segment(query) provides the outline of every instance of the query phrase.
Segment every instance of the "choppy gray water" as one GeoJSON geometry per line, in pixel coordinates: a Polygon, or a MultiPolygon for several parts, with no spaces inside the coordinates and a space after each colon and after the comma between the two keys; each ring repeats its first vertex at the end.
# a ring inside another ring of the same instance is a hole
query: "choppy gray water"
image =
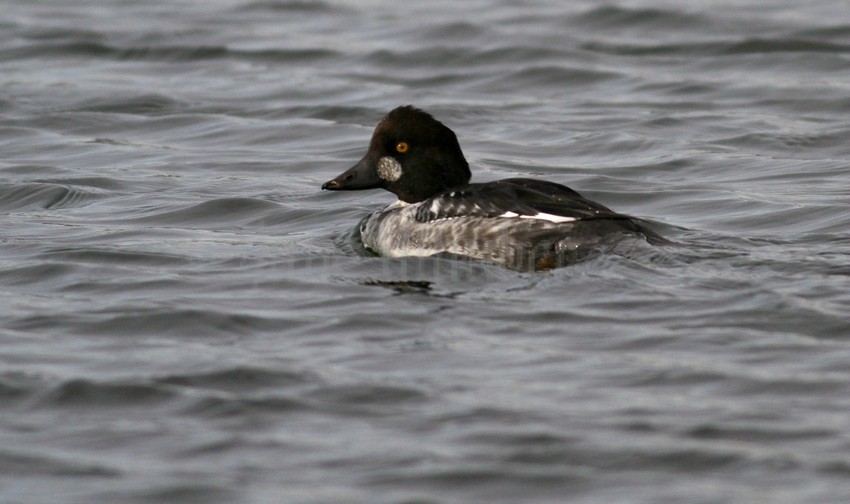
{"type": "Polygon", "coordinates": [[[610,503],[844,503],[850,501],[850,13],[844,1],[572,2],[322,2],[223,0],[205,2],[52,1],[0,3],[0,503],[281,503],[605,502],[610,503]],[[407,102],[426,108],[457,132],[478,181],[526,175],[561,182],[614,209],[648,219],[664,236],[702,248],[664,248],[632,243],[574,266],[542,274],[517,273],[487,264],[444,259],[388,260],[364,256],[349,232],[364,214],[393,200],[387,192],[321,193],[318,186],[360,158],[376,121],[392,107],[407,102]]]}

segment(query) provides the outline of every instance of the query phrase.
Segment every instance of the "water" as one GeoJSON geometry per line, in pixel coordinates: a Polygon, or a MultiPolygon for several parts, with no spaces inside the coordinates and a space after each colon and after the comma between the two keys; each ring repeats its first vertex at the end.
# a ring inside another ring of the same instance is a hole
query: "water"
{"type": "Polygon", "coordinates": [[[205,2],[53,1],[0,3],[0,503],[325,503],[573,502],[578,503],[842,503],[850,501],[850,137],[850,12],[844,2],[626,2],[321,2],[224,0],[205,2]],[[365,256],[349,232],[363,215],[393,200],[386,192],[322,193],[319,185],[360,159],[376,121],[396,105],[421,105],[456,131],[478,181],[527,175],[564,183],[609,207],[643,218],[668,238],[700,247],[654,247],[631,242],[569,268],[536,275],[444,258],[385,260],[365,256]]]}

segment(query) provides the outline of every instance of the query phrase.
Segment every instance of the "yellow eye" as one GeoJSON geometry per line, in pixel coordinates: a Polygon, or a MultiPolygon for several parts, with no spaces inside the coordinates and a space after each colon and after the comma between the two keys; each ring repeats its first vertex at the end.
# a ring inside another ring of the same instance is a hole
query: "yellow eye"
{"type": "Polygon", "coordinates": [[[408,143],[404,142],[399,142],[396,146],[396,151],[399,153],[404,153],[408,151],[409,147],[408,143]]]}

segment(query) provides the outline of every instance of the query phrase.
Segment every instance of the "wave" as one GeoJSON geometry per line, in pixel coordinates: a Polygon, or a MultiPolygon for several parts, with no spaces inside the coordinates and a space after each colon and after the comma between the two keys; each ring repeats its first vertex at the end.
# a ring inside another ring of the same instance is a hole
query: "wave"
{"type": "Polygon", "coordinates": [[[156,385],[137,383],[123,383],[97,382],[85,379],[73,379],[59,384],[40,396],[36,402],[35,407],[76,407],[91,408],[95,407],[112,408],[145,407],[169,401],[177,396],[176,394],[156,385]]]}
{"type": "Polygon", "coordinates": [[[156,213],[133,219],[132,222],[140,222],[155,223],[161,225],[190,225],[213,224],[217,227],[255,221],[262,218],[266,215],[281,208],[279,204],[263,200],[243,197],[235,198],[221,198],[192,205],[179,210],[160,211],[156,213]]]}
{"type": "MultiPolygon", "coordinates": [[[[76,208],[88,205],[107,197],[107,192],[95,186],[70,185],[54,182],[30,182],[32,183],[0,184],[0,211],[17,211],[33,209],[48,209],[53,210],[67,208],[76,208]]],[[[85,179],[79,179],[75,182],[85,182],[85,179]]],[[[90,181],[99,179],[87,179],[90,181]]]]}
{"type": "Polygon", "coordinates": [[[576,16],[570,16],[572,22],[583,27],[623,29],[639,26],[644,29],[674,29],[703,28],[710,23],[710,17],[697,13],[688,13],[676,10],[669,10],[653,8],[632,8],[608,5],[592,9],[576,16]]]}
{"type": "Polygon", "coordinates": [[[581,45],[582,49],[594,52],[628,56],[647,56],[656,55],[661,56],[676,55],[709,56],[779,53],[850,53],[850,45],[809,39],[785,38],[768,39],[764,38],[751,38],[740,41],[714,41],[642,45],[633,43],[623,44],[604,42],[586,42],[581,45]]]}
{"type": "Polygon", "coordinates": [[[31,478],[39,475],[65,478],[70,477],[103,478],[111,478],[121,476],[121,471],[114,467],[98,464],[93,464],[80,460],[72,460],[58,456],[34,453],[30,449],[25,453],[6,448],[0,448],[0,474],[8,476],[12,475],[23,478],[31,478]]]}
{"type": "Polygon", "coordinates": [[[267,369],[255,367],[240,366],[225,369],[221,369],[197,373],[175,374],[156,379],[157,383],[197,389],[206,389],[232,392],[243,391],[254,391],[269,388],[278,388],[309,383],[317,379],[311,373],[290,371],[281,369],[267,369]]]}
{"type": "Polygon", "coordinates": [[[253,61],[295,62],[314,61],[338,56],[338,52],[328,49],[315,48],[295,49],[267,49],[255,50],[235,49],[217,45],[209,46],[149,46],[119,47],[96,41],[73,41],[61,43],[36,43],[10,49],[0,50],[0,61],[12,61],[28,59],[55,58],[95,58],[125,61],[149,61],[178,62],[228,58],[253,61]]]}

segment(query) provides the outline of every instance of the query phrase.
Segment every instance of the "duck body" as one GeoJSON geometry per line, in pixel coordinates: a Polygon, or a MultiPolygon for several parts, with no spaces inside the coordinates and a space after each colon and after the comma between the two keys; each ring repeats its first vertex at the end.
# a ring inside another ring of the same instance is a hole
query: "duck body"
{"type": "Polygon", "coordinates": [[[407,105],[394,109],[377,126],[366,156],[355,166],[323,185],[323,189],[340,190],[384,188],[399,196],[399,200],[365,217],[359,227],[362,242],[367,249],[385,257],[428,256],[444,253],[491,261],[515,269],[545,269],[574,262],[583,251],[630,236],[643,238],[653,244],[665,240],[629,217],[583,197],[571,188],[553,182],[523,178],[512,178],[484,183],[469,183],[470,173],[454,133],[425,112],[407,105]]]}

